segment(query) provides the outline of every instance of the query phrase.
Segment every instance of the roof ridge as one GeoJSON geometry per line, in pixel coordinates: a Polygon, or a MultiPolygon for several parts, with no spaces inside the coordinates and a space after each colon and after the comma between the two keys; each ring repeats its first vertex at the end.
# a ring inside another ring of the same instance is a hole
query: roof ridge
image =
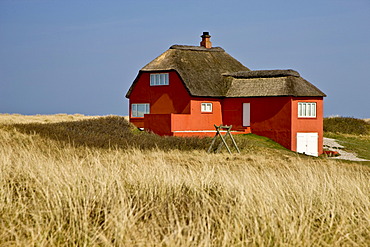
{"type": "Polygon", "coordinates": [[[169,49],[185,50],[198,51],[216,52],[225,52],[225,50],[223,48],[219,47],[206,48],[202,46],[198,46],[182,45],[172,45],[169,49]]]}
{"type": "Polygon", "coordinates": [[[296,77],[300,77],[300,75],[297,71],[290,69],[287,69],[283,70],[260,70],[244,71],[240,71],[229,73],[225,73],[221,75],[226,76],[230,76],[236,78],[262,78],[281,77],[292,76],[296,77]]]}

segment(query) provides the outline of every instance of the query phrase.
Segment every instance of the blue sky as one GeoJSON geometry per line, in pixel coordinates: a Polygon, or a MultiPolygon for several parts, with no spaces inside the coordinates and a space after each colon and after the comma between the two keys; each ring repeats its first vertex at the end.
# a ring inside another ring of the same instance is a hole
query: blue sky
{"type": "Polygon", "coordinates": [[[159,0],[155,1],[63,0],[0,0],[0,113],[40,114],[75,113],[90,115],[128,115],[128,101],[124,96],[141,68],[174,44],[199,45],[202,31],[209,31],[214,46],[220,46],[250,69],[293,69],[298,71],[302,76],[326,93],[324,112],[325,116],[335,115],[370,118],[370,78],[367,73],[370,68],[370,0],[334,1],[319,0],[297,1],[241,1],[235,0],[193,1],[159,0]]]}

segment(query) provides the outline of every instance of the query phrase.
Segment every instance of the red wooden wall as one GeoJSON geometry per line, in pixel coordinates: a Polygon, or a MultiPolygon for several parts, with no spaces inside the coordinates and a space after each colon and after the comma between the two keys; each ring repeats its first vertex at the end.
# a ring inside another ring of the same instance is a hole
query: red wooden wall
{"type": "Polygon", "coordinates": [[[155,86],[150,86],[150,73],[147,72],[139,74],[136,84],[130,96],[130,121],[138,127],[143,127],[156,133],[162,135],[190,136],[194,135],[201,136],[214,136],[214,124],[233,125],[233,130],[237,130],[268,137],[289,149],[296,151],[296,138],[297,132],[317,132],[319,135],[319,154],[322,154],[323,126],[323,97],[265,97],[243,98],[211,98],[191,97],[177,72],[171,71],[169,74],[169,85],[155,86]],[[317,102],[317,114],[316,118],[298,118],[298,102],[317,102]],[[150,114],[145,116],[145,118],[135,118],[131,117],[131,103],[150,103],[150,114]],[[250,103],[251,113],[250,118],[251,122],[250,127],[242,126],[243,103],[250,103]],[[201,103],[212,103],[213,107],[213,113],[208,113],[201,112],[201,103]]]}
{"type": "Polygon", "coordinates": [[[169,71],[169,85],[150,86],[150,73],[140,73],[138,76],[137,81],[131,93],[129,100],[129,107],[130,121],[138,127],[144,127],[144,118],[135,118],[131,117],[131,104],[136,103],[150,103],[150,112],[155,114],[186,113],[190,113],[190,96],[177,72],[173,71],[169,71]]]}
{"type": "Polygon", "coordinates": [[[296,132],[317,132],[319,136],[318,145],[319,149],[318,150],[319,155],[323,153],[323,97],[292,97],[292,131],[291,150],[296,151],[297,149],[297,145],[296,132]],[[298,102],[316,102],[316,118],[298,118],[298,102]]]}
{"type": "Polygon", "coordinates": [[[290,148],[291,144],[290,140],[291,132],[291,102],[290,97],[261,97],[259,98],[227,98],[223,100],[223,122],[227,125],[233,125],[233,129],[242,129],[247,128],[242,126],[243,103],[250,103],[250,116],[251,122],[250,131],[255,134],[265,136],[272,139],[287,148],[290,148]]]}
{"type": "Polygon", "coordinates": [[[243,103],[250,103],[251,113],[250,117],[251,121],[250,128],[251,133],[267,137],[279,143],[283,146],[291,150],[296,151],[297,143],[297,132],[317,132],[319,136],[318,145],[319,146],[318,151],[321,155],[323,151],[323,97],[294,97],[288,96],[286,97],[270,97],[248,98],[228,98],[224,99],[222,104],[223,118],[223,124],[228,125],[233,125],[233,129],[245,129],[246,127],[242,126],[243,103]],[[317,113],[315,118],[298,118],[298,102],[316,102],[317,106],[317,113]]]}

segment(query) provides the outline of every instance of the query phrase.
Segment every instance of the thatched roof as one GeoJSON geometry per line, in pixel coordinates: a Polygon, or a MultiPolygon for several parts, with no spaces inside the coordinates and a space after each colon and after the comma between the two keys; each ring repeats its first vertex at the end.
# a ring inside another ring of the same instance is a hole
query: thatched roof
{"type": "Polygon", "coordinates": [[[132,90],[135,85],[140,74],[144,72],[177,71],[191,96],[214,97],[250,97],[273,96],[327,96],[313,85],[301,77],[298,72],[291,70],[260,70],[252,71],[250,70],[228,54],[220,47],[208,48],[200,46],[186,46],[174,45],[169,49],[141,69],[138,76],[127,93],[126,97],[129,97],[132,90]]]}
{"type": "MultiPolygon", "coordinates": [[[[187,89],[192,96],[220,97],[224,96],[228,88],[222,75],[225,73],[231,73],[235,71],[248,71],[250,70],[228,54],[220,47],[208,48],[197,46],[187,46],[173,45],[166,51],[141,69],[140,72],[161,71],[165,71],[176,70],[184,82],[187,89]]],[[[126,96],[128,98],[136,82],[136,79],[126,96]]]]}
{"type": "Polygon", "coordinates": [[[293,70],[257,70],[255,71],[241,71],[224,75],[229,82],[230,86],[225,96],[228,97],[250,97],[273,96],[318,96],[325,97],[326,95],[312,84],[301,77],[300,77],[299,73],[293,70]]]}

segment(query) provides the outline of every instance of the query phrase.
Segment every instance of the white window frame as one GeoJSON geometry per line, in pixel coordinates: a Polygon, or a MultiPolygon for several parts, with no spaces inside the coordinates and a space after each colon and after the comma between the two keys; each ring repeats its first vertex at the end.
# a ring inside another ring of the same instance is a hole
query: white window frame
{"type": "Polygon", "coordinates": [[[205,113],[213,112],[213,104],[211,103],[201,103],[201,112],[207,112],[205,113]]]}
{"type": "Polygon", "coordinates": [[[140,117],[144,117],[144,114],[150,114],[150,104],[148,103],[135,103],[131,104],[131,117],[139,118],[140,117]],[[139,107],[144,107],[144,109],[140,111],[139,112],[139,107]]]}
{"type": "Polygon", "coordinates": [[[150,74],[150,86],[158,86],[169,85],[169,73],[153,73],[155,74],[150,74]]]}
{"type": "Polygon", "coordinates": [[[298,117],[301,118],[316,118],[317,106],[316,102],[298,102],[298,117]]]}

